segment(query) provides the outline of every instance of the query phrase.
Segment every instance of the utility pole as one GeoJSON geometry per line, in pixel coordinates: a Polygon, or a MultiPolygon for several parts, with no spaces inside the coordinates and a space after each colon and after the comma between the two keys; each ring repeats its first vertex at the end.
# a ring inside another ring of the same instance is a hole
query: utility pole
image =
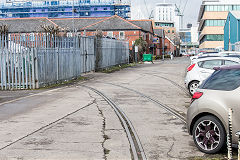
{"type": "Polygon", "coordinates": [[[163,46],[162,53],[162,58],[164,61],[164,55],[165,49],[164,51],[165,47],[165,38],[164,29],[162,27],[162,48],[163,46]]]}
{"type": "MultiPolygon", "coordinates": [[[[72,34],[74,34],[75,33],[75,29],[74,16],[74,0],[72,0],[72,19],[73,29],[72,34]]],[[[72,36],[73,36],[74,35],[72,35],[72,36]]]]}

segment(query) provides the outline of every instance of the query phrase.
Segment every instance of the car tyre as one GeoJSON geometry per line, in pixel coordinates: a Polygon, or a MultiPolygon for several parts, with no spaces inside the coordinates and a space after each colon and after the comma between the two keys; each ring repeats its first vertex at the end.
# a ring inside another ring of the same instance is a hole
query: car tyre
{"type": "Polygon", "coordinates": [[[193,139],[198,149],[203,152],[209,154],[214,154],[218,152],[224,148],[226,144],[226,133],[224,128],[220,120],[214,116],[208,115],[209,116],[200,117],[202,118],[198,119],[194,125],[193,130],[193,139]]]}
{"type": "Polygon", "coordinates": [[[189,85],[188,89],[191,96],[193,96],[194,92],[195,93],[199,86],[199,81],[192,81],[189,85]]]}

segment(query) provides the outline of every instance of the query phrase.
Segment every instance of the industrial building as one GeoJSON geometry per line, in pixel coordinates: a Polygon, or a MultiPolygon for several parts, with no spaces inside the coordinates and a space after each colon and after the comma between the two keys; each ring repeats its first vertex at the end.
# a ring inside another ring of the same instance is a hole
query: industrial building
{"type": "Polygon", "coordinates": [[[199,29],[198,27],[199,35],[199,46],[200,50],[205,51],[213,51],[217,49],[215,48],[223,48],[224,46],[224,27],[228,14],[229,11],[240,11],[240,1],[238,0],[202,0],[201,8],[200,8],[198,20],[199,24],[199,29]]]}
{"type": "Polygon", "coordinates": [[[6,2],[0,3],[0,18],[17,18],[36,17],[59,18],[69,18],[76,17],[74,18],[101,17],[109,17],[115,15],[119,16],[126,19],[130,19],[130,2],[123,2],[120,0],[6,0],[6,2]]]}
{"type": "Polygon", "coordinates": [[[229,12],[226,23],[224,29],[224,50],[228,51],[229,50],[235,50],[235,44],[240,41],[240,11],[232,11],[230,12],[229,12]]]}

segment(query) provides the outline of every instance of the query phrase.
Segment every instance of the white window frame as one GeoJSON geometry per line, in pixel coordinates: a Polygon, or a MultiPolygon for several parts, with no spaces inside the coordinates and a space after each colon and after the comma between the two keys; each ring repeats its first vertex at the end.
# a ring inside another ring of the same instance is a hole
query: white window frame
{"type": "Polygon", "coordinates": [[[109,31],[108,33],[107,31],[107,36],[109,36],[109,37],[113,38],[113,31],[109,31]]]}
{"type": "Polygon", "coordinates": [[[123,40],[124,38],[125,40],[125,32],[124,31],[120,31],[119,34],[119,39],[123,40]],[[123,33],[123,36],[121,36],[121,33],[123,33]]]}

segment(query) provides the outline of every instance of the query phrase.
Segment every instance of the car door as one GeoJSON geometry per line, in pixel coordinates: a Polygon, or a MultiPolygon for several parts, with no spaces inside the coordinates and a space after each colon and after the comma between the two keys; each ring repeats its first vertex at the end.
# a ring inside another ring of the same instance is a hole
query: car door
{"type": "MultiPolygon", "coordinates": [[[[240,70],[236,69],[238,70],[230,70],[222,75],[220,81],[224,82],[221,85],[222,91],[224,88],[224,93],[221,98],[223,103],[226,108],[230,108],[233,109],[233,115],[232,119],[233,129],[233,137],[234,143],[237,143],[237,138],[235,135],[236,132],[240,131],[240,106],[239,108],[240,100],[239,96],[240,94],[240,70]]],[[[227,117],[226,118],[227,120],[227,117]]]]}
{"type": "Polygon", "coordinates": [[[199,76],[201,80],[202,81],[209,77],[214,71],[213,67],[214,69],[214,67],[218,67],[222,65],[223,64],[222,60],[205,60],[207,61],[203,61],[199,67],[200,68],[199,71],[200,76],[199,74],[199,76]]]}
{"type": "Polygon", "coordinates": [[[239,96],[240,92],[240,88],[238,88],[238,89],[234,91],[232,95],[229,95],[232,97],[228,99],[229,105],[228,107],[233,109],[233,137],[234,143],[237,143],[238,139],[235,135],[235,133],[240,131],[240,106],[239,108],[240,101],[239,96]]]}

